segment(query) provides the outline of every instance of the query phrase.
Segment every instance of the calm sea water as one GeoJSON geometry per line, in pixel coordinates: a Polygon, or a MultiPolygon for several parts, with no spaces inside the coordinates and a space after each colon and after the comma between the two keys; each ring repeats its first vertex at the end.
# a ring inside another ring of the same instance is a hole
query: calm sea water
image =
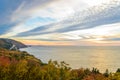
{"type": "Polygon", "coordinates": [[[110,72],[114,72],[118,69],[116,68],[120,68],[120,47],[108,47],[104,46],[106,47],[101,46],[103,47],[93,46],[95,47],[87,46],[88,47],[84,46],[85,47],[81,46],[33,46],[31,47],[20,49],[26,51],[38,58],[42,60],[43,62],[47,63],[50,59],[59,61],[64,61],[70,65],[73,69],[81,68],[81,67],[85,68],[89,68],[92,69],[93,67],[97,68],[102,72],[103,72],[107,69],[109,69],[110,72]]]}

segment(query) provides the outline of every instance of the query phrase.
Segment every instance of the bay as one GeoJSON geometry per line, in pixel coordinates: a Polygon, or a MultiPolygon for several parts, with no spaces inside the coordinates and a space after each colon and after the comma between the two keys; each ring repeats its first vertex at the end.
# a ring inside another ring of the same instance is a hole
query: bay
{"type": "Polygon", "coordinates": [[[57,62],[64,61],[69,64],[70,67],[74,69],[83,68],[88,68],[92,69],[94,67],[98,69],[102,72],[105,72],[106,69],[109,69],[110,72],[115,72],[119,67],[120,69],[120,47],[118,46],[32,46],[27,48],[23,48],[20,50],[25,51],[26,51],[33,55],[41,60],[46,63],[51,59],[54,61],[55,60],[59,61],[57,62]]]}

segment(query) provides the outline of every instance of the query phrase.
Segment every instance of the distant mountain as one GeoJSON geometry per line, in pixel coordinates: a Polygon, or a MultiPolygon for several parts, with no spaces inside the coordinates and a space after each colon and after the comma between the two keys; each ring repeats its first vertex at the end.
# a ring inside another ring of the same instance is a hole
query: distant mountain
{"type": "Polygon", "coordinates": [[[15,50],[21,48],[23,48],[28,47],[26,45],[18,41],[12,40],[13,39],[0,38],[0,46],[1,48],[10,49],[10,50],[15,49],[15,50]]]}

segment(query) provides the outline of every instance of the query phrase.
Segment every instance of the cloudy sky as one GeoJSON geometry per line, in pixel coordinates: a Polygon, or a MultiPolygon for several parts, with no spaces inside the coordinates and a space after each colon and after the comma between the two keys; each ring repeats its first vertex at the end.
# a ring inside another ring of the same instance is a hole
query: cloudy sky
{"type": "Polygon", "coordinates": [[[97,45],[97,46],[102,45],[120,45],[120,0],[0,0],[0,38],[9,38],[17,40],[27,44],[42,45],[78,45],[82,46],[97,45]]]}

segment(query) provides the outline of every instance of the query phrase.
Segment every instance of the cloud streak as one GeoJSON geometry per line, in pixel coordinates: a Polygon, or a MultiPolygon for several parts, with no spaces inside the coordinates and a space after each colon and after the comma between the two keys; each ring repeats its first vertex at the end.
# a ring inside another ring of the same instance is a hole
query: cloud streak
{"type": "Polygon", "coordinates": [[[18,38],[35,40],[50,41],[97,41],[101,41],[101,42],[105,40],[110,41],[115,41],[119,40],[120,22],[120,1],[118,0],[106,0],[102,2],[103,1],[94,0],[90,2],[89,0],[84,0],[86,1],[80,0],[76,0],[74,3],[73,0],[69,0],[70,3],[66,3],[68,0],[57,0],[59,1],[53,0],[34,0],[36,1],[28,0],[24,1],[24,0],[17,4],[15,9],[12,9],[12,11],[11,15],[6,14],[8,17],[9,15],[9,24],[8,21],[5,25],[1,24],[0,27],[2,28],[0,31],[1,36],[2,34],[2,38],[5,34],[5,37],[18,38]],[[82,4],[81,5],[81,6],[78,5],[82,4]]]}

